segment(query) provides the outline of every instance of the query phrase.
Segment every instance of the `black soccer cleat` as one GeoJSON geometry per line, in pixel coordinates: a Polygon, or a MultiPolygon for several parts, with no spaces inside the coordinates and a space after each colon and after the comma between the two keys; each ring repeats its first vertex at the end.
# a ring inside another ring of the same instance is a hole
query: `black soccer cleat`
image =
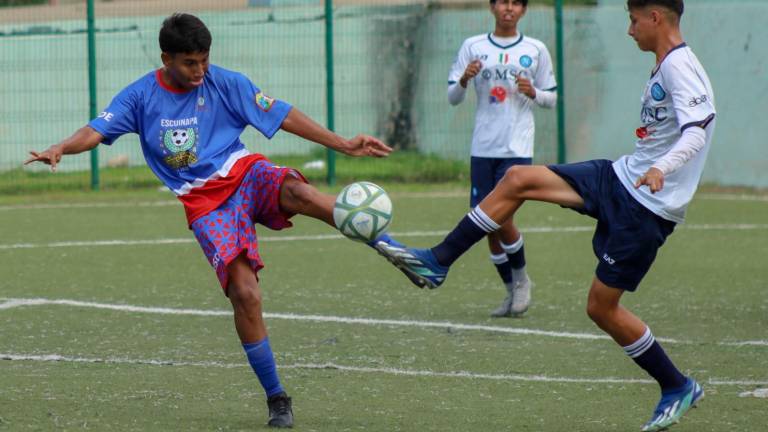
{"type": "Polygon", "coordinates": [[[292,400],[284,391],[267,399],[267,403],[269,412],[269,419],[267,424],[269,427],[282,428],[293,428],[293,423],[292,400]]]}

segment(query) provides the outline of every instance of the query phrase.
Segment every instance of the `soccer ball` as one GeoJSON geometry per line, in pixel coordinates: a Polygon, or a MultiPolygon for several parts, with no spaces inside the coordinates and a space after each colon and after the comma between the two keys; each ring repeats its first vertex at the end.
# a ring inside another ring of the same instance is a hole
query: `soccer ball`
{"type": "Polygon", "coordinates": [[[392,203],[386,192],[381,187],[369,182],[356,182],[345,187],[336,198],[333,213],[334,222],[339,231],[347,237],[356,241],[367,242],[373,241],[386,231],[392,219],[392,203]]]}

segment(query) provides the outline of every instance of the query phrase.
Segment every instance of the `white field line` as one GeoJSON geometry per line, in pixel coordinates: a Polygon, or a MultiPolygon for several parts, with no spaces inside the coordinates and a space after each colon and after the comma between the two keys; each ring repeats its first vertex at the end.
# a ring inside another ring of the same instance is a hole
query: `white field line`
{"type": "MultiPolygon", "coordinates": [[[[429,370],[413,370],[393,368],[386,368],[362,367],[341,365],[330,363],[300,363],[277,366],[281,370],[297,369],[310,370],[334,370],[342,372],[381,374],[416,377],[456,378],[461,379],[528,382],[594,384],[652,384],[653,381],[645,379],[626,379],[609,377],[605,378],[589,378],[557,377],[542,375],[496,374],[475,373],[466,371],[440,372],[429,370]]],[[[118,364],[187,367],[219,368],[226,369],[244,368],[248,365],[217,362],[187,362],[168,360],[116,358],[93,358],[64,356],[55,354],[41,355],[31,355],[4,353],[0,353],[0,360],[13,361],[59,362],[99,364],[118,364]]],[[[768,385],[768,381],[743,380],[709,379],[703,383],[718,386],[759,386],[768,385]]]]}
{"type": "Polygon", "coordinates": [[[705,193],[696,195],[696,199],[712,200],[735,201],[749,201],[764,202],[768,202],[768,195],[737,194],[723,194],[713,193],[711,194],[705,193]]]}
{"type": "MultiPolygon", "coordinates": [[[[153,200],[151,201],[123,202],[92,202],[70,203],[40,204],[30,204],[4,205],[0,206],[0,211],[31,210],[81,209],[94,208],[158,207],[176,206],[181,207],[181,203],[177,200],[153,200]]],[[[434,199],[443,198],[454,198],[468,196],[468,192],[462,192],[449,191],[445,192],[412,192],[394,193],[390,194],[392,197],[406,199],[419,199],[430,198],[434,199]]]]}
{"type": "Polygon", "coordinates": [[[768,340],[755,340],[751,341],[742,341],[726,342],[722,342],[718,344],[726,346],[733,346],[737,347],[748,346],[768,346],[768,340]]]}
{"type": "MultiPolygon", "coordinates": [[[[303,315],[288,313],[264,313],[265,318],[300,321],[365,325],[449,329],[527,335],[589,340],[610,339],[605,335],[585,333],[567,332],[559,332],[533,329],[478,325],[444,322],[359,318],[321,315],[303,315]]],[[[99,303],[62,299],[28,298],[30,299],[9,298],[0,300],[0,310],[4,310],[21,307],[55,305],[101,309],[126,312],[172,315],[212,316],[231,316],[233,312],[225,310],[214,310],[182,309],[99,303]]],[[[671,343],[680,343],[676,340],[665,339],[671,343]]]]}
{"type": "MultiPolygon", "coordinates": [[[[71,203],[6,205],[0,206],[0,211],[27,210],[69,209],[96,208],[152,207],[171,206],[181,206],[179,200],[158,200],[156,201],[124,202],[93,202],[71,203]]],[[[468,191],[439,191],[437,192],[394,192],[390,194],[392,197],[404,199],[422,199],[459,198],[468,197],[468,191]]],[[[695,199],[733,201],[747,201],[768,202],[768,195],[744,194],[710,193],[704,193],[696,195],[695,199]]]]}
{"type": "MultiPolygon", "coordinates": [[[[560,332],[536,329],[467,324],[446,322],[362,318],[321,315],[303,315],[291,313],[264,313],[265,318],[299,321],[380,326],[431,328],[478,331],[509,334],[543,336],[547,337],[589,340],[607,340],[611,338],[603,334],[598,334],[575,332],[560,332]]],[[[0,311],[21,307],[41,306],[52,305],[91,308],[127,312],[169,315],[202,316],[231,316],[232,312],[228,310],[210,310],[140,306],[120,304],[113,304],[63,299],[29,298],[0,298],[0,311]]],[[[738,341],[718,342],[717,345],[738,347],[747,346],[768,346],[768,340],[754,340],[750,341],[738,341]]],[[[693,344],[696,342],[665,338],[656,338],[662,342],[672,344],[693,344]]]]}
{"type": "Polygon", "coordinates": [[[182,206],[178,200],[164,200],[162,201],[123,202],[119,203],[103,203],[95,202],[73,203],[45,204],[32,204],[10,205],[0,206],[0,211],[27,210],[41,210],[64,209],[104,208],[146,207],[182,206]]]}
{"type": "MultiPolygon", "coordinates": [[[[120,239],[85,241],[76,241],[41,243],[28,243],[0,244],[0,250],[50,248],[82,247],[117,246],[155,245],[183,244],[197,243],[191,236],[184,238],[169,238],[130,240],[120,239]]],[[[698,230],[702,231],[721,230],[745,231],[754,230],[768,230],[768,224],[692,224],[679,226],[683,230],[698,230]]],[[[258,238],[263,242],[319,241],[326,240],[340,240],[346,238],[340,234],[324,234],[320,235],[278,236],[269,236],[258,238]]],[[[526,233],[541,233],[545,234],[556,233],[591,232],[595,226],[545,227],[528,227],[522,230],[526,233]]],[[[445,230],[433,230],[431,231],[418,231],[396,232],[390,233],[395,237],[405,238],[420,237],[440,237],[445,235],[449,232],[445,230]]]]}

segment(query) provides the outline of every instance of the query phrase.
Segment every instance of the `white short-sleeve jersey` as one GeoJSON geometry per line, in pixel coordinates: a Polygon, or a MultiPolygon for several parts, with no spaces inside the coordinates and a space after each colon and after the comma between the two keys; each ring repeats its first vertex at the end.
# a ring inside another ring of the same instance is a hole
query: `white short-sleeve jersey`
{"type": "Polygon", "coordinates": [[[636,131],[638,138],[634,153],[620,158],[613,165],[617,176],[633,197],[651,211],[665,219],[680,223],[684,222],[685,212],[695,192],[701,177],[714,132],[716,115],[714,95],[709,79],[702,66],[690,48],[682,44],[671,50],[655,69],[642,95],[641,126],[636,131]],[[670,151],[680,138],[684,130],[691,127],[702,127],[706,134],[706,142],[699,152],[679,168],[665,176],[663,189],[652,195],[647,185],[635,190],[634,184],[652,165],[670,151]]]}
{"type": "Polygon", "coordinates": [[[545,45],[539,41],[521,34],[506,44],[491,34],[481,34],[465,40],[451,69],[449,76],[449,86],[460,85],[459,81],[468,65],[477,59],[483,64],[480,73],[472,79],[477,96],[477,104],[471,152],[472,156],[480,157],[499,158],[533,157],[534,129],[534,119],[532,109],[535,104],[533,100],[524,94],[518,92],[515,76],[520,75],[532,80],[533,86],[541,91],[554,91],[557,85],[553,71],[551,57],[545,45]]]}

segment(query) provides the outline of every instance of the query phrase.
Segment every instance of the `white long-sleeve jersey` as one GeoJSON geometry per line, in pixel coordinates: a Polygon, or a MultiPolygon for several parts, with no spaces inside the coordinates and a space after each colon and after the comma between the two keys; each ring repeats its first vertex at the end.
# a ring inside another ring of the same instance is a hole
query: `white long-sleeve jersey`
{"type": "Polygon", "coordinates": [[[684,222],[685,212],[698,186],[715,129],[715,108],[714,94],[708,77],[698,59],[687,45],[682,44],[668,53],[651,75],[642,96],[641,125],[636,132],[638,139],[633,154],[622,157],[612,164],[617,176],[633,197],[651,211],[665,219],[680,223],[684,222]],[[645,185],[635,190],[634,183],[651,167],[659,168],[665,173],[664,188],[653,195],[645,185]],[[688,128],[702,128],[706,135],[702,141],[700,132],[683,134],[688,128]]]}
{"type": "Polygon", "coordinates": [[[468,65],[477,59],[483,64],[480,73],[472,79],[477,96],[477,104],[471,152],[471,156],[494,158],[533,158],[534,131],[534,119],[532,110],[537,101],[518,91],[516,77],[520,75],[530,79],[538,94],[538,104],[550,108],[556,100],[554,92],[557,87],[550,55],[545,45],[539,41],[521,34],[513,39],[502,39],[489,34],[481,34],[465,40],[450,71],[448,95],[450,103],[456,105],[464,99],[465,89],[458,83],[468,65]]]}

